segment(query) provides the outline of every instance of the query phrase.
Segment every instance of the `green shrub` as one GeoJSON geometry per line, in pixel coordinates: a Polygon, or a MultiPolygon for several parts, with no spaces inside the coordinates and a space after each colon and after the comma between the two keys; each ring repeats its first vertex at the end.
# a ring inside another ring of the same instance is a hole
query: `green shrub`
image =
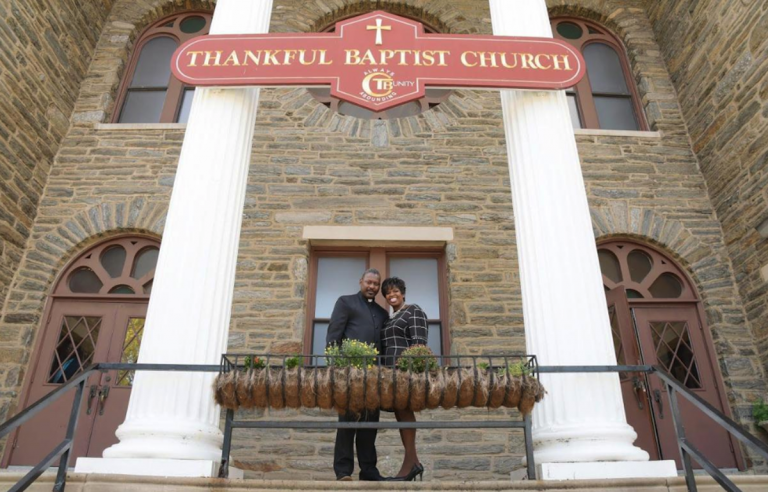
{"type": "Polygon", "coordinates": [[[768,421],[768,404],[766,404],[762,398],[753,404],[753,417],[756,422],[761,422],[768,421]]]}
{"type": "Polygon", "coordinates": [[[362,368],[366,366],[371,369],[375,364],[378,351],[374,345],[356,340],[344,339],[340,345],[333,345],[326,348],[325,354],[328,367],[337,367],[341,368],[346,367],[362,368]]]}
{"type": "Polygon", "coordinates": [[[256,369],[261,369],[265,367],[265,362],[258,357],[252,356],[246,356],[243,361],[243,367],[245,371],[251,368],[256,369]]]}
{"type": "Polygon", "coordinates": [[[296,355],[285,359],[284,365],[286,369],[293,369],[303,365],[303,359],[300,355],[296,355]]]}
{"type": "Polygon", "coordinates": [[[430,348],[424,345],[413,345],[401,353],[401,357],[397,360],[396,364],[399,369],[403,371],[411,370],[415,372],[423,372],[426,370],[433,371],[438,369],[438,365],[437,360],[430,348]]]}
{"type": "Polygon", "coordinates": [[[486,371],[495,369],[497,377],[501,377],[507,374],[513,377],[519,377],[525,375],[527,376],[531,374],[531,370],[528,366],[526,360],[522,360],[516,363],[509,364],[509,369],[505,366],[497,367],[499,366],[491,366],[486,362],[477,362],[477,368],[481,370],[486,371]]]}

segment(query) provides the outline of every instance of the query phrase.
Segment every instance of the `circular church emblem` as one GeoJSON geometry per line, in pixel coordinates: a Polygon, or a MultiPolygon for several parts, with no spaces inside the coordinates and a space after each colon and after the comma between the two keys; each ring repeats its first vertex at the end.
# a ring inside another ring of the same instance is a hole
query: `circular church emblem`
{"type": "Polygon", "coordinates": [[[369,96],[373,98],[383,98],[388,96],[393,92],[394,86],[394,79],[389,73],[383,72],[373,72],[364,77],[362,84],[363,91],[369,96]]]}

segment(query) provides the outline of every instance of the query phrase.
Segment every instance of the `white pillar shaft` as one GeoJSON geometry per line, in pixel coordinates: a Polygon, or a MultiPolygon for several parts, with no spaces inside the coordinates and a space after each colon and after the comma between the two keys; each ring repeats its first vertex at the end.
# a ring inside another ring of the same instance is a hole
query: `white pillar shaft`
{"type": "MultiPolygon", "coordinates": [[[[579,159],[565,94],[561,91],[502,91],[502,103],[507,144],[522,292],[527,350],[536,355],[541,365],[612,365],[616,363],[597,253],[579,159]]],[[[637,435],[626,422],[618,376],[614,374],[590,374],[586,375],[543,375],[542,380],[549,393],[534,411],[533,430],[537,463],[558,462],[648,460],[648,454],[632,445],[637,435]]],[[[494,35],[552,37],[545,0],[490,0],[494,35]]]]}
{"type": "MultiPolygon", "coordinates": [[[[259,93],[257,89],[223,89],[197,88],[181,152],[156,271],[139,357],[139,363],[217,364],[226,348],[230,318],[241,224],[259,93]]],[[[219,427],[219,413],[212,396],[213,374],[138,372],[135,377],[126,419],[116,432],[121,442],[104,451],[104,458],[161,458],[219,460],[222,437],[219,427]]],[[[243,34],[268,32],[273,0],[218,0],[210,34],[243,34]]]]}

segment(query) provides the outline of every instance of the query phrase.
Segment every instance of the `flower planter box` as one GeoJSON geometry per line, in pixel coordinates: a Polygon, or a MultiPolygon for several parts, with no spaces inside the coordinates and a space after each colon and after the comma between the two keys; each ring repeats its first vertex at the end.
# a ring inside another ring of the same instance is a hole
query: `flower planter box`
{"type": "Polygon", "coordinates": [[[216,402],[227,409],[259,409],[308,408],[333,409],[340,413],[359,413],[365,410],[412,410],[416,412],[428,409],[444,409],[473,407],[494,409],[502,407],[517,408],[524,416],[531,412],[535,403],[540,401],[546,392],[536,377],[504,375],[486,369],[447,367],[428,372],[403,371],[386,367],[377,367],[362,369],[346,367],[292,368],[270,367],[225,372],[218,375],[214,384],[216,402]]]}

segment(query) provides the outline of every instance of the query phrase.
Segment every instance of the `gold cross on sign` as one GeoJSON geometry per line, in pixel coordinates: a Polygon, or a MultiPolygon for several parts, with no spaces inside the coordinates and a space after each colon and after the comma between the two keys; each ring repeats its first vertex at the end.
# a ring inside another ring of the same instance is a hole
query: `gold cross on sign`
{"type": "Polygon", "coordinates": [[[376,22],[376,26],[369,26],[365,27],[370,31],[373,30],[377,30],[376,36],[375,45],[382,45],[383,43],[382,31],[386,30],[387,31],[391,31],[392,27],[390,26],[382,26],[382,19],[377,17],[376,22]]]}

